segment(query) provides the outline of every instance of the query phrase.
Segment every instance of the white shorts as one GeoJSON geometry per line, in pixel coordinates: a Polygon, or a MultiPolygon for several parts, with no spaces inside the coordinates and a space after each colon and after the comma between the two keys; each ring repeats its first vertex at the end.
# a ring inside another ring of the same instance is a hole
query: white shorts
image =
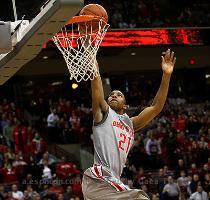
{"type": "Polygon", "coordinates": [[[147,195],[144,191],[136,189],[130,189],[119,180],[113,177],[103,176],[101,168],[102,167],[98,165],[94,165],[94,166],[86,170],[84,174],[82,183],[82,187],[84,198],[86,200],[130,200],[134,199],[143,200],[149,200],[149,199],[147,195]]]}

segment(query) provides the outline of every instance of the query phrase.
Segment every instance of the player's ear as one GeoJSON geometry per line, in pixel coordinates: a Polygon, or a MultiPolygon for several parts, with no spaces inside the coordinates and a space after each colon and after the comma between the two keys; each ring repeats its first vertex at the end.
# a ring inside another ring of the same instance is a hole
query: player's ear
{"type": "Polygon", "coordinates": [[[127,110],[129,107],[130,106],[125,104],[123,107],[124,110],[127,110]]]}

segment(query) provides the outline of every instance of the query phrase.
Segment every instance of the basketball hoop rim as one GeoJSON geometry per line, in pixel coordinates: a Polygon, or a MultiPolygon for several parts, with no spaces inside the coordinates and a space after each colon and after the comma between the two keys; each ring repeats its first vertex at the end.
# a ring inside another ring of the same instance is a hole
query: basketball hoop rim
{"type": "Polygon", "coordinates": [[[104,19],[103,17],[91,15],[81,15],[79,16],[75,16],[70,19],[66,24],[66,25],[70,25],[75,23],[79,23],[93,21],[98,21],[103,20],[103,22],[107,24],[107,23],[104,19]]]}

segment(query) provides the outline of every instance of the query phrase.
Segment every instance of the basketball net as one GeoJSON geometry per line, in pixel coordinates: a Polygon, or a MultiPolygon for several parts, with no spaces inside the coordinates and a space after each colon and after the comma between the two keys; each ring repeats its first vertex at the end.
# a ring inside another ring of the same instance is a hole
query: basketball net
{"type": "Polygon", "coordinates": [[[84,15],[82,16],[77,16],[72,18],[68,23],[71,26],[64,26],[61,30],[61,32],[57,33],[53,38],[54,42],[62,54],[67,65],[70,75],[70,80],[74,79],[78,82],[83,81],[92,80],[99,75],[99,73],[96,60],[96,56],[100,45],[109,27],[109,25],[102,19],[98,17],[89,15],[84,15]]]}

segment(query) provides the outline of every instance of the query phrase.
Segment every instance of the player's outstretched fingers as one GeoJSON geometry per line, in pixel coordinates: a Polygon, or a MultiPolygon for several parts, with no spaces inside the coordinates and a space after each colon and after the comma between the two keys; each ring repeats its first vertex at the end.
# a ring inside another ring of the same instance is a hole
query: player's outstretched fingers
{"type": "Polygon", "coordinates": [[[173,61],[173,65],[175,65],[176,61],[176,57],[174,57],[173,61]]]}
{"type": "Polygon", "coordinates": [[[174,56],[174,52],[172,50],[170,58],[171,62],[173,62],[174,56]]]}
{"type": "Polygon", "coordinates": [[[170,50],[169,48],[166,52],[165,56],[165,60],[170,60],[170,50]]]}

